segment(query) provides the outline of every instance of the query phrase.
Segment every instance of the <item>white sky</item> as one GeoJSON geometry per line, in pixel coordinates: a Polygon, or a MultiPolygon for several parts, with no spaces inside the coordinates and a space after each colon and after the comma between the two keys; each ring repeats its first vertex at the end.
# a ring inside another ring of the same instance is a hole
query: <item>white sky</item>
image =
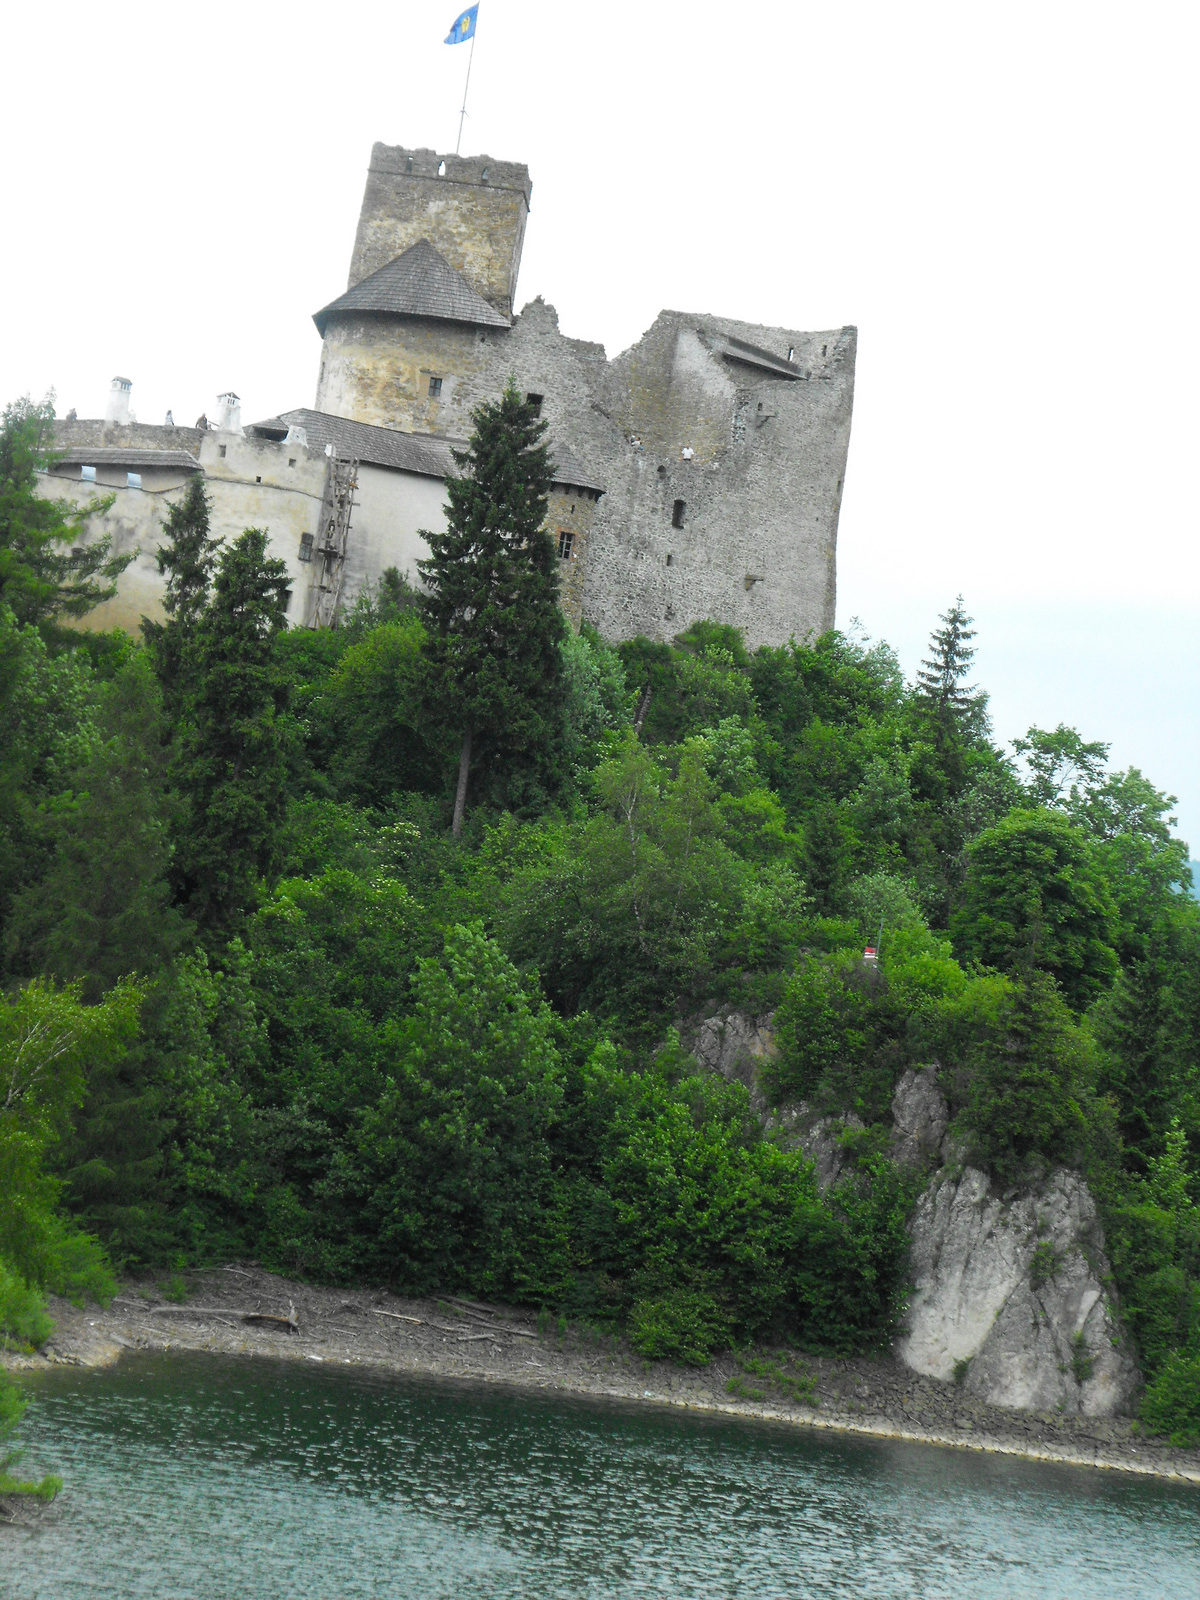
{"type": "MultiPolygon", "coordinates": [[[[839,548],[839,625],[854,616],[896,646],[911,673],[938,612],[961,590],[979,625],[978,671],[1002,739],[1065,719],[1180,797],[1180,831],[1200,847],[1200,609],[1193,468],[1199,358],[1195,205],[1197,18],[1181,4],[830,0],[823,6],[483,0],[463,151],[528,162],[535,190],[517,301],[544,293],[569,333],[624,349],[664,306],[813,329],[856,323],[860,330],[856,408],[839,548]]],[[[246,420],[313,401],[319,342],[310,314],[342,290],[372,141],[454,148],[468,46],[444,47],[452,0],[170,7],[133,0],[111,7],[24,7],[6,20],[0,121],[6,150],[0,283],[8,321],[0,352],[0,400],[55,388],[60,410],[100,416],[111,376],[129,375],[140,418],[191,423],[227,385],[240,392],[246,420]]]]}

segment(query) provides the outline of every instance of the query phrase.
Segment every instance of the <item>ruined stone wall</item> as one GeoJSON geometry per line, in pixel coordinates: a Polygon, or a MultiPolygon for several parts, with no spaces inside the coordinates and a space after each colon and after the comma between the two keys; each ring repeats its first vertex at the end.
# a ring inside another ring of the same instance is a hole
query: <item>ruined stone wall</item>
{"type": "Polygon", "coordinates": [[[606,636],[669,638],[697,620],[709,618],[740,627],[751,647],[814,636],[834,625],[836,541],[852,408],[855,338],[852,328],[814,334],[665,312],[643,342],[612,363],[605,377],[602,405],[640,445],[626,488],[623,515],[614,504],[590,546],[584,613],[606,636]],[[786,357],[790,348],[802,377],[788,378],[724,358],[707,347],[726,333],[786,357]]]}
{"type": "Polygon", "coordinates": [[[523,164],[499,162],[485,156],[467,158],[376,143],[373,147],[348,282],[350,288],[424,237],[503,315],[511,317],[531,191],[528,169],[523,164]]]}
{"type": "Polygon", "coordinates": [[[581,625],[589,540],[598,502],[595,496],[585,491],[555,486],[549,497],[549,506],[545,527],[559,558],[560,603],[576,632],[581,625]]]}

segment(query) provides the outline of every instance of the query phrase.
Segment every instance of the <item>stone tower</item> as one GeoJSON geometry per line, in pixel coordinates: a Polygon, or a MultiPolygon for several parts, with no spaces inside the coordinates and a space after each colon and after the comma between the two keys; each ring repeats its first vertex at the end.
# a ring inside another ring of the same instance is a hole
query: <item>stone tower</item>
{"type": "Polygon", "coordinates": [[[315,409],[372,424],[421,432],[456,432],[459,408],[452,405],[465,377],[487,362],[489,339],[509,331],[531,189],[527,167],[480,157],[467,158],[376,144],[373,148],[346,292],[314,316],[324,340],[315,409]]]}

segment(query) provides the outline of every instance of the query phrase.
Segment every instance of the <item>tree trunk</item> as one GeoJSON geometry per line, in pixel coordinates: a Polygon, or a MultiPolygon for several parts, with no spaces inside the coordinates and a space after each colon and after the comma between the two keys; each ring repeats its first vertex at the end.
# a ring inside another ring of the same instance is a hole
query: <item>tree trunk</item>
{"type": "Polygon", "coordinates": [[[472,728],[468,724],[464,731],[452,828],[453,837],[458,838],[461,833],[464,816],[471,758],[472,740],[472,728]]]}
{"type": "Polygon", "coordinates": [[[652,695],[651,683],[647,682],[640,698],[635,717],[634,726],[635,737],[640,739],[643,723],[649,707],[652,695]]]}

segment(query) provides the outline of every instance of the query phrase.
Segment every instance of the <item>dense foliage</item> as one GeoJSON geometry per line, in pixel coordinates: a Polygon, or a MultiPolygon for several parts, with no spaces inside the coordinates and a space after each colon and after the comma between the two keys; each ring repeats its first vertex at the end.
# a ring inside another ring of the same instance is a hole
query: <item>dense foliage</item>
{"type": "MultiPolygon", "coordinates": [[[[943,618],[916,684],[907,684],[890,650],[856,633],[749,652],[734,629],[699,623],[668,645],[639,638],[615,649],[546,615],[555,555],[538,530],[547,470],[536,422],[512,395],[482,412],[424,600],[392,573],[329,632],[286,630],[281,573],[255,529],[217,549],[198,487],[169,514],[159,563],[170,580],[166,616],[139,640],[57,631],[54,606],[0,608],[0,939],[6,986],[0,1017],[0,1319],[15,1339],[45,1337],[44,1291],[106,1292],[103,1246],[116,1266],[181,1264],[242,1252],[314,1278],[509,1297],[624,1328],[642,1352],[701,1362],[716,1348],[762,1334],[843,1352],[885,1343],[903,1301],[910,1185],[886,1158],[890,1098],[907,1066],[937,1061],[964,1154],[1010,1183],[1036,1181],[1056,1163],[1082,1167],[1100,1196],[1125,1317],[1148,1379],[1145,1422],[1182,1439],[1200,1431],[1200,1218],[1193,1169],[1200,1142],[1200,915],[1166,797],[1070,729],[1032,730],[1010,756],[993,744],[961,601],[943,618]],[[720,1007],[775,1016],[779,1049],[763,1080],[775,1104],[857,1117],[842,1181],[822,1196],[808,1160],[755,1112],[746,1089],[703,1070],[688,1047],[701,1017],[720,1007]],[[451,831],[466,728],[470,799],[460,837],[451,831]]],[[[28,559],[30,518],[15,518],[5,568],[28,559]]],[[[4,492],[15,505],[29,487],[19,462],[4,492]]],[[[18,410],[5,427],[23,440],[32,424],[18,410]]]]}

